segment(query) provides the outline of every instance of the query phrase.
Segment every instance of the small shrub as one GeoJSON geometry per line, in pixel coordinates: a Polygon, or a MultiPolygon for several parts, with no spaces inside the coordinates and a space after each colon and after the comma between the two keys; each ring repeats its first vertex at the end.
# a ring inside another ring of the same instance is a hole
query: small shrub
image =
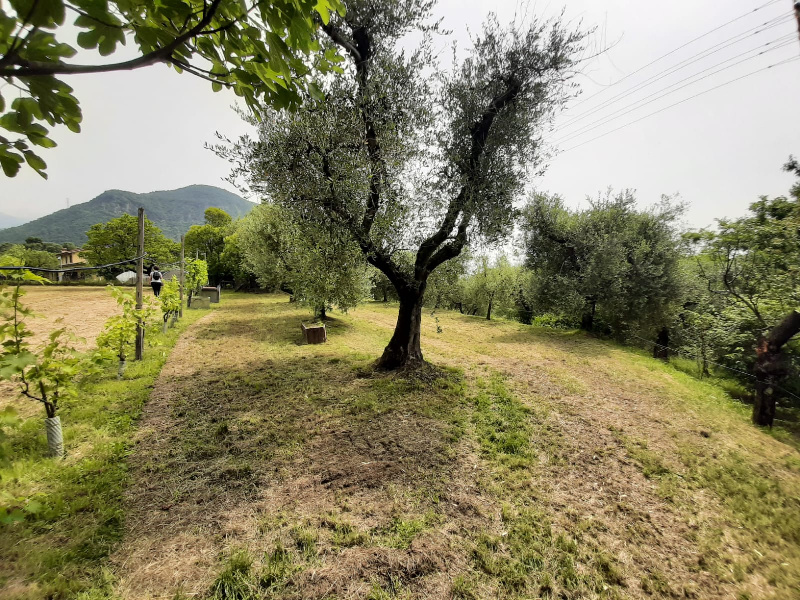
{"type": "Polygon", "coordinates": [[[301,527],[296,527],[292,529],[291,534],[297,548],[306,558],[310,558],[316,555],[316,547],[317,537],[315,532],[307,528],[301,527]]]}
{"type": "Polygon", "coordinates": [[[261,588],[269,592],[274,592],[279,590],[285,583],[294,570],[290,554],[279,542],[271,553],[265,553],[264,560],[264,565],[259,575],[258,582],[261,588]]]}
{"type": "Polygon", "coordinates": [[[576,324],[565,316],[552,313],[546,313],[541,315],[534,317],[531,322],[532,325],[538,327],[543,327],[557,329],[573,329],[576,324]]]}
{"type": "Polygon", "coordinates": [[[246,551],[237,551],[227,560],[224,567],[212,585],[210,591],[210,600],[254,600],[258,598],[257,590],[252,581],[250,575],[253,559],[246,551]]]}

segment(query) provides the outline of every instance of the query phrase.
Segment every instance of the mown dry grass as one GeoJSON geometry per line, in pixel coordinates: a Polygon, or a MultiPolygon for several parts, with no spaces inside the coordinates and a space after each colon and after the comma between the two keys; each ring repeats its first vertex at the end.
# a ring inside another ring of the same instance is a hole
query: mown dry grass
{"type": "Polygon", "coordinates": [[[369,304],[329,324],[329,344],[300,346],[299,320],[308,316],[281,297],[228,296],[221,308],[182,339],[157,382],[131,458],[134,483],[127,494],[127,536],[112,560],[116,594],[132,599],[185,597],[236,598],[796,598],[800,591],[800,460],[796,449],[749,425],[747,411],[719,390],[650,359],[576,333],[552,331],[437,312],[438,324],[426,314],[422,329],[425,357],[441,368],[437,376],[414,380],[374,373],[369,367],[390,336],[397,307],[369,304]]]}
{"type": "MultiPolygon", "coordinates": [[[[44,412],[38,404],[18,396],[9,400],[25,417],[18,426],[4,429],[0,457],[0,598],[20,600],[103,597],[111,591],[107,570],[109,554],[121,538],[123,525],[122,494],[128,479],[126,461],[130,448],[130,438],[155,380],[180,333],[206,313],[191,310],[178,325],[164,334],[158,327],[148,332],[144,360],[130,364],[122,381],[116,379],[116,365],[80,385],[78,397],[63,402],[59,413],[63,423],[66,458],[48,458],[43,422],[44,412]]],[[[30,325],[36,331],[39,323],[30,325]]]]}

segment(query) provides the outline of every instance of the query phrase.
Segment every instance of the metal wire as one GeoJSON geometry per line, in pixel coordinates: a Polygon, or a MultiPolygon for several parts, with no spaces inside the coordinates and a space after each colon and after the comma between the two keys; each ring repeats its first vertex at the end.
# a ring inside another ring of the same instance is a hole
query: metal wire
{"type": "Polygon", "coordinates": [[[131,263],[147,257],[146,253],[131,259],[118,262],[95,266],[76,267],[65,269],[50,269],[37,267],[17,266],[0,266],[0,271],[22,271],[20,270],[35,271],[49,273],[62,273],[78,271],[95,270],[131,263]]]}
{"type": "MultiPolygon", "coordinates": [[[[690,353],[657,343],[633,334],[629,334],[630,336],[638,339],[658,347],[669,350],[677,354],[681,354],[690,358],[694,359],[698,358],[690,353]]],[[[737,369],[718,363],[709,360],[705,360],[706,363],[734,372],[738,373],[752,379],[757,380],[758,378],[753,374],[737,369]]],[[[773,383],[769,385],[781,391],[799,401],[800,397],[773,383]]]]}

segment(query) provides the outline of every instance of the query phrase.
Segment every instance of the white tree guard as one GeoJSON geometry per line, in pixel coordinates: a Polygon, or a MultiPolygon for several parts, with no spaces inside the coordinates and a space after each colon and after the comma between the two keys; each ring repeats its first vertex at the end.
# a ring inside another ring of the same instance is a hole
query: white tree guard
{"type": "Polygon", "coordinates": [[[62,457],[64,454],[63,439],[60,417],[57,416],[52,418],[46,418],[45,421],[46,432],[49,451],[51,456],[58,457],[62,457]]]}

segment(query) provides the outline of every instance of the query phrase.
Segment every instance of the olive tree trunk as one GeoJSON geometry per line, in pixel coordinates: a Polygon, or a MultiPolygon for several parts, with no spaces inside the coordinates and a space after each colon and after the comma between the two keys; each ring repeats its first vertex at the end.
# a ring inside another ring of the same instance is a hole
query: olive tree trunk
{"type": "Polygon", "coordinates": [[[587,299],[588,306],[588,310],[582,315],[581,324],[581,329],[589,332],[593,331],[594,327],[594,322],[596,311],[596,306],[597,302],[594,298],[587,299]]]}
{"type": "Polygon", "coordinates": [[[421,328],[421,321],[425,284],[419,289],[404,290],[400,295],[400,301],[396,326],[392,337],[377,364],[379,368],[389,370],[418,366],[424,362],[420,344],[421,328]]]}
{"type": "Polygon", "coordinates": [[[653,353],[653,357],[665,361],[669,361],[669,330],[665,327],[658,332],[654,346],[653,353]]]}
{"type": "Polygon", "coordinates": [[[757,425],[772,427],[776,410],[775,387],[777,383],[787,372],[786,364],[781,351],[783,346],[795,335],[800,332],[800,312],[794,311],[759,341],[757,348],[757,357],[755,366],[756,384],[756,396],[751,420],[757,425]]]}

